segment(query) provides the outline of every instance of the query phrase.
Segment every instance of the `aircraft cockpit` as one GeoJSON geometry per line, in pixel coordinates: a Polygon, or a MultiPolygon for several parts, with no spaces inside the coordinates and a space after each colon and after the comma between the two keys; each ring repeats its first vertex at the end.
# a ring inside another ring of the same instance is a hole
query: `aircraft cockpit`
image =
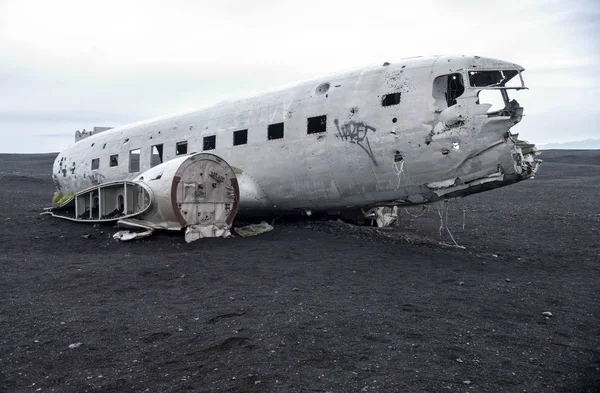
{"type": "Polygon", "coordinates": [[[497,116],[517,116],[520,120],[523,110],[515,99],[511,99],[507,90],[513,90],[517,91],[526,89],[520,69],[509,69],[487,70],[469,69],[468,72],[469,85],[471,89],[475,89],[479,91],[477,97],[476,104],[490,104],[491,106],[488,112],[488,117],[497,116]]]}

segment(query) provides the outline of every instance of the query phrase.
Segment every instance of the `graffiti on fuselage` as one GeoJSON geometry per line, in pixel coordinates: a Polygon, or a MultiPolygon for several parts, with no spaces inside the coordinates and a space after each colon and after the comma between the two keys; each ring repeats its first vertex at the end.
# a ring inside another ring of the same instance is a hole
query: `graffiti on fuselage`
{"type": "Polygon", "coordinates": [[[99,173],[95,172],[94,172],[88,175],[88,177],[89,181],[94,185],[98,185],[104,183],[105,180],[105,176],[99,173]]]}
{"type": "Polygon", "coordinates": [[[375,166],[378,165],[371,148],[368,136],[369,131],[376,132],[377,129],[363,122],[350,121],[340,125],[338,119],[333,120],[337,130],[336,138],[353,143],[361,147],[367,154],[375,166]]]}

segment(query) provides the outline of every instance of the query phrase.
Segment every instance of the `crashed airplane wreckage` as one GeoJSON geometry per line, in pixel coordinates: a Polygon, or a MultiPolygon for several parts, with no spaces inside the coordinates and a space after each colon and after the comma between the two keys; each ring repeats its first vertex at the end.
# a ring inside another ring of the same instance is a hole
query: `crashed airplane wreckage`
{"type": "Polygon", "coordinates": [[[123,240],[148,236],[154,229],[178,230],[186,227],[185,237],[188,242],[204,237],[229,236],[232,223],[238,208],[239,196],[238,183],[232,168],[217,156],[205,152],[176,158],[152,168],[130,181],[112,181],[88,188],[71,196],[57,207],[47,209],[54,216],[76,221],[95,222],[105,222],[116,221],[120,227],[145,230],[143,232],[130,234],[125,232],[119,233],[117,237],[123,240]]]}
{"type": "Polygon", "coordinates": [[[250,98],[223,102],[206,109],[114,128],[99,128],[93,133],[77,133],[77,142],[59,154],[53,166],[53,178],[58,192],[64,196],[58,205],[47,209],[45,213],[79,222],[116,221],[120,227],[143,229],[144,233],[120,235],[128,238],[150,234],[155,229],[186,229],[186,241],[203,237],[228,236],[236,214],[255,214],[291,211],[314,212],[334,212],[343,216],[375,220],[382,226],[394,221],[388,216],[394,207],[429,203],[497,188],[533,177],[540,163],[535,146],[519,139],[509,130],[522,119],[523,109],[517,101],[509,97],[509,91],[526,89],[522,77],[523,67],[509,62],[475,56],[437,56],[406,59],[318,79],[250,98]],[[494,111],[488,97],[494,93],[503,107],[494,111]]]}

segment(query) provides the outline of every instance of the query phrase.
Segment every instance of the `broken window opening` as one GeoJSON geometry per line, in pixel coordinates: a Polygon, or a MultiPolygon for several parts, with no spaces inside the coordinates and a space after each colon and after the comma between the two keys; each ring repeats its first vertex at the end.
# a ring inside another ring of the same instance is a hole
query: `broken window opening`
{"type": "Polygon", "coordinates": [[[463,76],[459,73],[439,76],[434,79],[433,88],[433,96],[436,101],[436,106],[440,111],[457,104],[457,99],[463,94],[465,89],[464,86],[463,76]]]}
{"type": "Polygon", "coordinates": [[[491,105],[487,112],[488,117],[503,116],[509,116],[515,124],[519,122],[523,114],[523,109],[517,101],[516,99],[509,99],[508,92],[506,89],[497,89],[491,90],[483,89],[478,94],[478,99],[476,103],[481,105],[483,104],[487,104],[491,105]]]}
{"type": "Polygon", "coordinates": [[[397,92],[399,93],[393,93],[385,95],[382,98],[382,106],[386,107],[387,106],[391,106],[396,105],[400,103],[401,93],[397,92]]]}
{"type": "Polygon", "coordinates": [[[118,154],[114,155],[111,155],[110,158],[110,167],[114,167],[118,166],[118,154]]]}
{"type": "Polygon", "coordinates": [[[210,150],[212,150],[216,148],[216,135],[211,135],[213,136],[208,136],[203,138],[203,151],[210,150]]]}
{"type": "Polygon", "coordinates": [[[501,111],[505,108],[507,103],[504,98],[504,97],[499,90],[481,90],[478,94],[478,99],[477,104],[490,104],[491,106],[488,110],[488,114],[501,111]]]}
{"type": "Polygon", "coordinates": [[[187,141],[176,142],[176,155],[182,155],[187,154],[188,146],[188,145],[187,141]]]}
{"type": "Polygon", "coordinates": [[[309,118],[307,120],[307,134],[312,134],[317,133],[326,132],[327,115],[322,115],[322,116],[318,116],[309,118]]]}
{"type": "Polygon", "coordinates": [[[453,74],[448,76],[447,90],[446,94],[446,98],[448,107],[456,105],[457,101],[456,99],[461,96],[464,92],[464,85],[463,78],[461,74],[453,74]]]}
{"type": "Polygon", "coordinates": [[[275,123],[277,124],[272,124],[268,126],[268,140],[281,139],[284,137],[284,123],[275,123]]]}
{"type": "Polygon", "coordinates": [[[136,149],[130,150],[129,155],[129,173],[133,173],[141,171],[140,170],[140,159],[141,149],[137,148],[139,149],[136,149]]]}
{"type": "Polygon", "coordinates": [[[157,145],[153,145],[151,149],[151,164],[150,162],[151,167],[153,167],[162,163],[163,163],[163,144],[159,144],[157,145]]]}
{"type": "Polygon", "coordinates": [[[504,70],[482,71],[475,71],[471,70],[473,71],[469,71],[469,82],[472,87],[502,87],[515,76],[518,74],[518,70],[504,70]]]}
{"type": "Polygon", "coordinates": [[[99,158],[94,158],[96,159],[92,159],[91,168],[92,170],[96,170],[99,169],[99,158]]]}
{"type": "Polygon", "coordinates": [[[234,131],[233,136],[233,144],[234,146],[247,144],[248,130],[246,129],[242,130],[234,131]]]}

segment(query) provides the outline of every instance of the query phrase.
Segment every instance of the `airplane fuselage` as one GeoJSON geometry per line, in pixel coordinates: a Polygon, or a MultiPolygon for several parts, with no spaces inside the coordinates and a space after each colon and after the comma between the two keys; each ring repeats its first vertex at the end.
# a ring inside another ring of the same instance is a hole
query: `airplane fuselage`
{"type": "Polygon", "coordinates": [[[507,90],[486,80],[502,70],[520,77],[523,68],[513,63],[477,57],[446,57],[438,56],[407,59],[314,80],[250,98],[224,102],[206,109],[114,128],[82,139],[59,154],[53,167],[53,177],[58,190],[77,192],[91,186],[117,180],[130,180],[156,165],[182,155],[205,151],[221,157],[235,169],[240,182],[240,210],[300,209],[321,210],[426,202],[477,192],[511,183],[529,177],[538,166],[531,154],[520,148],[525,145],[510,134],[509,129],[521,119],[522,108],[506,99],[506,109],[497,113],[488,113],[489,105],[478,102],[481,89],[499,89],[504,96],[507,90]]]}

